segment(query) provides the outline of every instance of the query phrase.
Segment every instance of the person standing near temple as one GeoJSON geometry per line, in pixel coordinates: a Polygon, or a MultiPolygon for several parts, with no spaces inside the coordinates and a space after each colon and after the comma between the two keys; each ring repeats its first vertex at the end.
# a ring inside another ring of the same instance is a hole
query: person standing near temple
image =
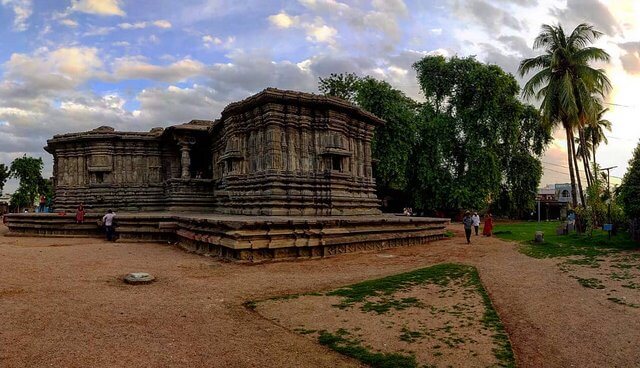
{"type": "Polygon", "coordinates": [[[43,213],[45,212],[46,201],[47,199],[45,195],[40,195],[39,202],[38,212],[43,213]]]}
{"type": "Polygon", "coordinates": [[[102,221],[105,228],[107,241],[108,240],[109,241],[115,240],[114,227],[114,220],[116,216],[116,215],[110,208],[104,216],[103,215],[102,221]]]}
{"type": "Polygon", "coordinates": [[[473,216],[472,214],[473,226],[475,231],[475,235],[478,236],[479,234],[479,230],[480,218],[477,212],[474,212],[473,216]]]}
{"type": "Polygon", "coordinates": [[[493,219],[492,218],[491,213],[487,213],[485,217],[484,225],[483,230],[483,235],[488,237],[492,236],[493,223],[493,219]]]}
{"type": "Polygon", "coordinates": [[[76,215],[76,222],[77,224],[81,224],[84,223],[85,211],[83,204],[81,202],[77,208],[76,215]]]}
{"type": "Polygon", "coordinates": [[[463,222],[465,234],[467,242],[467,244],[471,244],[470,240],[472,229],[473,224],[473,220],[471,215],[469,211],[466,211],[462,222],[463,222]]]}

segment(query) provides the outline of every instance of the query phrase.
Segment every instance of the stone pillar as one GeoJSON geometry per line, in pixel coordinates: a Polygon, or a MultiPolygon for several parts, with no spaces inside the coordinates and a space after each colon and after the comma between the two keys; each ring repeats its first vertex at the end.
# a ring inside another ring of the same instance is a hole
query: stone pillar
{"type": "Polygon", "coordinates": [[[181,179],[190,179],[190,165],[191,161],[190,154],[190,148],[188,142],[180,142],[181,160],[181,179]]]}

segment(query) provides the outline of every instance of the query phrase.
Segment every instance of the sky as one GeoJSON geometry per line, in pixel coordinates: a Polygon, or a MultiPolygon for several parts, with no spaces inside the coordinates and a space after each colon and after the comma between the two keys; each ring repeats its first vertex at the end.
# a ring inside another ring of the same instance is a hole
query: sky
{"type": "MultiPolygon", "coordinates": [[[[612,171],[613,181],[622,176],[640,136],[640,100],[640,1],[634,0],[433,0],[181,0],[0,0],[0,163],[8,164],[23,154],[44,158],[44,177],[52,175],[52,157],[41,148],[55,134],[90,130],[103,124],[128,131],[146,131],[196,119],[216,119],[228,103],[243,99],[267,87],[317,92],[318,78],[334,73],[352,72],[385,80],[414,99],[423,100],[411,65],[426,55],[473,56],[483,62],[495,64],[515,75],[520,60],[537,54],[531,47],[542,24],[560,24],[568,30],[585,21],[606,34],[596,43],[611,55],[610,63],[597,66],[605,69],[614,86],[606,101],[613,130],[607,133],[610,143],[597,151],[599,165],[618,167],[612,171]]],[[[558,131],[542,159],[544,170],[542,185],[568,181],[564,133],[558,131]]],[[[10,180],[4,192],[13,192],[17,183],[10,180]]]]}

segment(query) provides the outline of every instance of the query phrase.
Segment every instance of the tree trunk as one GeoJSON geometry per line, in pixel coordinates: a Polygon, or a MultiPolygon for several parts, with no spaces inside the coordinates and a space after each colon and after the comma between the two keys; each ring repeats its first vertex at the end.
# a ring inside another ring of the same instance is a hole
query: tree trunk
{"type": "Polygon", "coordinates": [[[575,174],[573,168],[573,159],[572,154],[571,143],[573,138],[572,135],[571,128],[565,128],[566,132],[567,142],[567,155],[571,184],[572,205],[575,209],[577,206],[577,198],[575,178],[575,174]]]}
{"type": "Polygon", "coordinates": [[[589,164],[589,157],[586,148],[587,147],[586,142],[587,142],[584,134],[584,130],[580,128],[579,133],[580,145],[583,147],[582,152],[582,157],[583,165],[585,172],[587,182],[587,186],[590,187],[593,182],[593,176],[589,164]]]}
{"type": "Polygon", "coordinates": [[[597,165],[596,157],[596,153],[597,147],[595,139],[595,132],[592,132],[592,152],[593,156],[594,170],[594,175],[598,175],[598,172],[595,172],[597,170],[598,169],[594,166],[597,165]]]}
{"type": "Polygon", "coordinates": [[[573,157],[575,171],[577,179],[578,188],[578,192],[580,196],[580,200],[582,205],[584,206],[585,204],[584,194],[583,190],[581,177],[580,175],[575,146],[575,141],[572,136],[571,143],[571,149],[573,157]]]}

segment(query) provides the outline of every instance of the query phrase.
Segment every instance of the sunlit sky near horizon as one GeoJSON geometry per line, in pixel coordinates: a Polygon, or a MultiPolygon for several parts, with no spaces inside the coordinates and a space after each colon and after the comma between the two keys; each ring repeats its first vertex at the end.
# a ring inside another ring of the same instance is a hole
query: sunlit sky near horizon
{"type": "MultiPolygon", "coordinates": [[[[496,64],[514,75],[521,59],[537,54],[530,48],[543,23],[560,24],[570,31],[579,23],[587,21],[606,34],[596,43],[611,55],[611,63],[603,65],[615,87],[606,99],[610,110],[606,117],[613,123],[613,132],[608,132],[609,144],[597,150],[598,162],[604,166],[618,166],[611,174],[621,178],[640,136],[640,99],[640,0],[609,0],[457,0],[445,1],[413,0],[292,0],[288,1],[172,0],[0,0],[0,107],[0,163],[9,164],[13,158],[26,154],[44,158],[46,177],[51,175],[52,157],[42,149],[47,139],[58,133],[89,130],[104,124],[120,130],[143,130],[198,119],[215,119],[226,105],[269,87],[317,92],[317,78],[347,71],[383,79],[412,97],[422,101],[412,64],[425,55],[476,56],[479,61],[496,64]]],[[[567,182],[566,145],[562,131],[558,133],[542,159],[545,172],[541,185],[567,182]]],[[[17,185],[12,180],[4,190],[11,193],[17,185]]]]}

